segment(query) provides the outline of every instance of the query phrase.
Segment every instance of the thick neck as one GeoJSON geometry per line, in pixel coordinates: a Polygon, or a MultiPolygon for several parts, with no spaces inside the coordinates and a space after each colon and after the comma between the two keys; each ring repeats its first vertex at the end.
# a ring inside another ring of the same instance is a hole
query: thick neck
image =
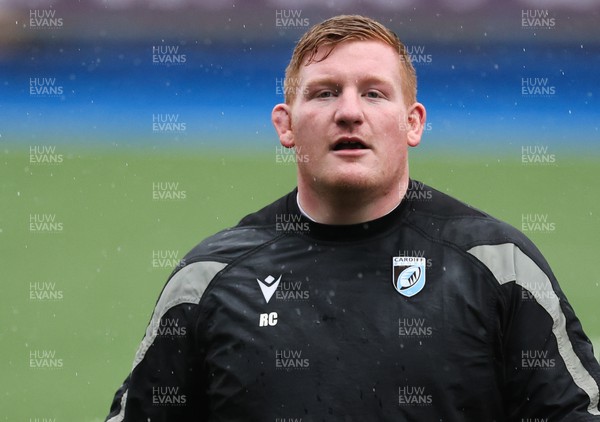
{"type": "Polygon", "coordinates": [[[354,224],[327,224],[321,223],[311,220],[309,216],[300,209],[297,198],[298,192],[296,191],[289,195],[286,204],[286,211],[281,211],[292,215],[296,214],[300,216],[300,221],[303,225],[304,230],[298,233],[317,240],[324,241],[342,242],[363,241],[378,236],[397,226],[410,209],[410,200],[403,200],[399,205],[384,216],[365,222],[354,224]]]}
{"type": "Polygon", "coordinates": [[[345,225],[358,224],[375,220],[388,214],[399,205],[407,190],[409,181],[407,176],[393,186],[386,190],[354,191],[317,192],[299,180],[298,189],[298,201],[301,208],[309,218],[321,224],[338,225],[345,225]]]}

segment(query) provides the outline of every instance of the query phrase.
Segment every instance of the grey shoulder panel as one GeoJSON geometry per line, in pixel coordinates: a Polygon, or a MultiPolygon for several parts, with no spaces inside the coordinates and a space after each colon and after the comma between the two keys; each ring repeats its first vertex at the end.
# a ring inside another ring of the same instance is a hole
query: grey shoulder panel
{"type": "MultiPolygon", "coordinates": [[[[144,358],[147,352],[157,337],[161,318],[172,308],[180,304],[186,303],[195,304],[199,303],[206,289],[214,277],[223,269],[228,265],[224,263],[211,261],[200,261],[189,264],[173,275],[164,288],[156,305],[150,322],[148,326],[144,337],[137,351],[132,368],[132,373],[138,365],[144,358]]],[[[107,422],[120,422],[124,421],[125,415],[125,411],[129,390],[128,388],[122,396],[120,402],[120,410],[118,414],[107,420],[107,422]]]]}
{"type": "Polygon", "coordinates": [[[598,385],[583,365],[579,357],[575,352],[567,332],[565,315],[560,305],[560,300],[553,288],[550,279],[538,266],[533,260],[512,243],[493,245],[480,245],[472,248],[467,251],[485,265],[492,273],[500,285],[513,281],[518,285],[529,291],[540,306],[549,314],[553,321],[552,331],[556,338],[559,352],[575,384],[589,396],[590,402],[587,411],[593,415],[600,415],[598,408],[600,394],[598,385]]]}
{"type": "Polygon", "coordinates": [[[147,327],[145,335],[139,347],[135,357],[132,370],[142,361],[148,349],[156,338],[160,323],[161,318],[166,314],[168,310],[180,304],[185,303],[197,304],[200,300],[205,290],[216,274],[226,267],[226,263],[207,261],[202,261],[190,264],[180,270],[169,280],[162,293],[154,309],[151,321],[147,327]]]}

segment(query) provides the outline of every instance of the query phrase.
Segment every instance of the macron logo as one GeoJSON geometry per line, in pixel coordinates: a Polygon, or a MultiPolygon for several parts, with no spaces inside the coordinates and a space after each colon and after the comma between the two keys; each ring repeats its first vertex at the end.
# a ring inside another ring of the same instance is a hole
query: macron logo
{"type": "Polygon", "coordinates": [[[276,281],[274,277],[270,275],[263,281],[257,279],[259,286],[266,301],[268,303],[275,292],[280,282],[282,275],[276,281]]]}

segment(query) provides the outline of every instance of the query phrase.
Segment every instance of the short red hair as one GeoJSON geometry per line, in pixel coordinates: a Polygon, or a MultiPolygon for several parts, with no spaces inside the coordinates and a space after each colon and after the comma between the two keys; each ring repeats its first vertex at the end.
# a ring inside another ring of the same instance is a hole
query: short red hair
{"type": "Polygon", "coordinates": [[[405,47],[395,33],[380,23],[370,18],[358,15],[339,15],[326,20],[312,27],[302,37],[295,46],[291,59],[286,69],[284,85],[285,101],[289,105],[295,100],[297,87],[292,85],[298,85],[298,77],[302,64],[308,65],[315,61],[315,56],[320,46],[332,46],[330,51],[319,60],[324,60],[331,52],[336,45],[346,41],[357,40],[377,40],[389,45],[398,52],[402,73],[402,84],[401,89],[406,105],[409,106],[416,102],[416,73],[405,47]]]}

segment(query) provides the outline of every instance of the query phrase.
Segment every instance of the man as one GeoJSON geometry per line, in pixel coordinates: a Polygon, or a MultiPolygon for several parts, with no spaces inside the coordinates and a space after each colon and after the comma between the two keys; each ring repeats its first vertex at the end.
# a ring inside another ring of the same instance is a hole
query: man
{"type": "Polygon", "coordinates": [[[426,117],[425,108],[416,101],[416,76],[402,44],[392,32],[374,20],[358,16],[337,16],[315,26],[298,43],[286,72],[286,102],[273,108],[273,122],[282,144],[309,158],[297,162],[298,189],[242,221],[237,226],[210,237],[193,249],[176,269],[161,294],[130,374],[114,399],[108,421],[463,421],[600,420],[599,399],[600,370],[590,343],[540,252],[519,231],[408,177],[407,148],[419,144],[426,117]]]}

